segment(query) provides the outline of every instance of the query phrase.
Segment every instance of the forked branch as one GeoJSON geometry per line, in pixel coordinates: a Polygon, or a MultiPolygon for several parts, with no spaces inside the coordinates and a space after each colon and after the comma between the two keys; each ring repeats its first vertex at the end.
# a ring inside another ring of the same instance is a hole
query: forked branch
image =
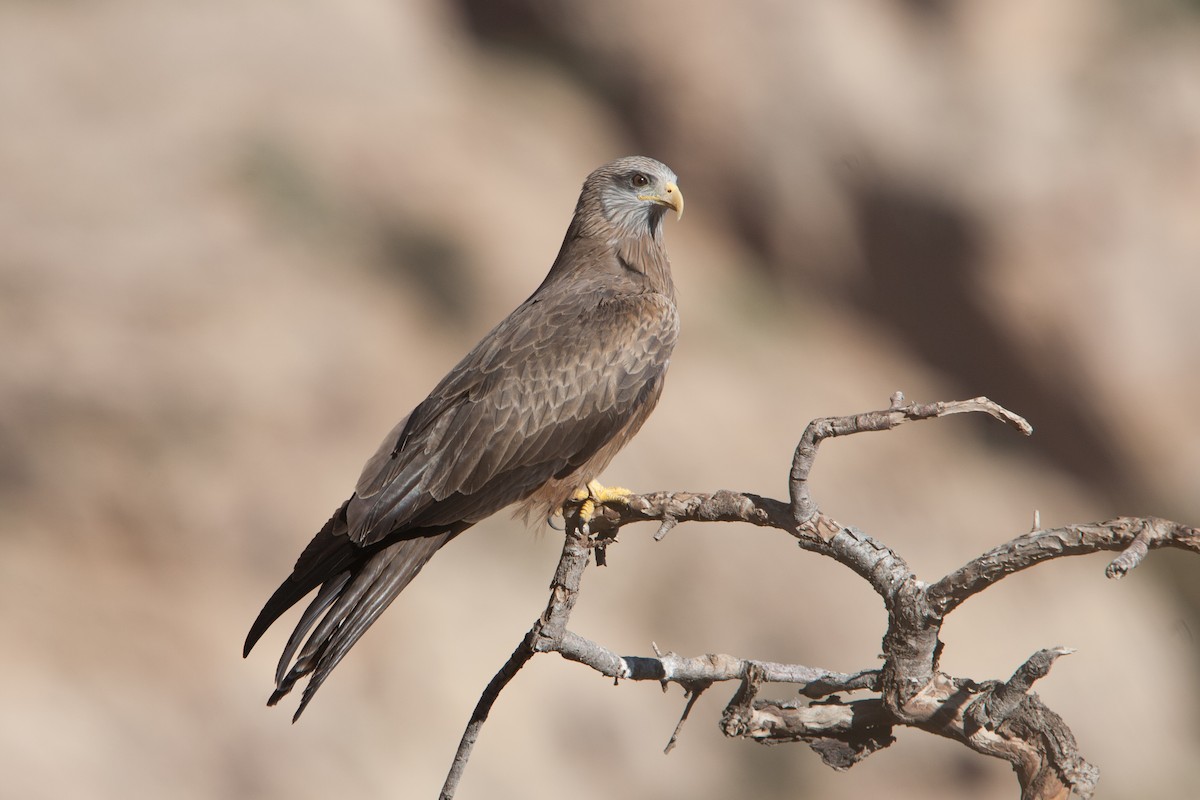
{"type": "MultiPolygon", "coordinates": [[[[947,675],[939,670],[942,620],[963,602],[1008,575],[1057,557],[1118,550],[1105,574],[1118,579],[1140,564],[1150,550],[1168,546],[1200,553],[1200,530],[1158,518],[1129,518],[1032,531],[990,550],[932,584],[921,583],[898,554],[879,541],[824,514],[810,495],[809,478],[820,444],[827,438],[891,429],[903,423],[963,413],[986,413],[1028,435],[1033,430],[1025,420],[986,398],[926,404],[907,403],[897,392],[886,409],[810,422],[796,449],[789,475],[788,501],[724,490],[711,493],[659,492],[637,495],[604,507],[586,535],[576,520],[567,520],[565,544],[545,610],[484,692],[465,731],[440,798],[452,798],[487,714],[505,686],[536,652],[555,652],[612,679],[680,684],[691,698],[680,722],[681,727],[697,695],[720,681],[737,681],[740,685],[720,719],[725,734],[766,743],[805,742],[830,766],[842,770],[891,743],[894,726],[905,725],[959,741],[975,751],[1010,761],[1017,775],[1023,800],[1092,796],[1099,771],[1080,756],[1068,725],[1028,690],[1068,648],[1047,648],[1029,657],[1009,679],[976,681],[947,675]],[[773,663],[725,655],[682,656],[672,653],[625,657],[567,628],[592,548],[600,555],[626,523],[658,521],[657,540],[683,522],[743,522],[793,535],[802,549],[836,560],[867,581],[884,601],[889,623],[883,642],[883,666],[848,674],[809,666],[773,663]],[[801,700],[793,704],[761,700],[755,695],[763,682],[795,685],[801,700]],[[869,691],[869,697],[846,701],[838,693],[869,691]]],[[[678,726],[667,749],[675,744],[678,726]]]]}

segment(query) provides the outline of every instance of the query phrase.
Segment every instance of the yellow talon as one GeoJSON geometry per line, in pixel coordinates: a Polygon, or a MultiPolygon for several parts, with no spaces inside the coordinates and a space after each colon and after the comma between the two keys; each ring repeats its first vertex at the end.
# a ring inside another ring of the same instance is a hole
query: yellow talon
{"type": "Polygon", "coordinates": [[[579,504],[576,514],[585,531],[594,517],[599,506],[612,503],[622,503],[633,493],[629,490],[622,487],[606,487],[594,480],[588,483],[586,487],[582,487],[575,491],[571,497],[571,502],[579,504]]]}
{"type": "Polygon", "coordinates": [[[588,484],[588,489],[597,504],[623,503],[634,493],[630,490],[619,486],[607,487],[603,486],[596,481],[593,481],[588,484]]]}

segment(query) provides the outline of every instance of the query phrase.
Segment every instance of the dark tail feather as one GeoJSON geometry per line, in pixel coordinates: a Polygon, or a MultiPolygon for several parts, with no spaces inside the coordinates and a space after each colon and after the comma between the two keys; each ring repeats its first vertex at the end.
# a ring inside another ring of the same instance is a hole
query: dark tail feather
{"type": "Polygon", "coordinates": [[[277,671],[277,687],[267,704],[273,705],[289,692],[300,678],[311,675],[293,721],[299,718],[317,690],[344,656],[438,549],[468,526],[464,524],[444,531],[395,542],[374,552],[357,550],[365,559],[327,580],[321,590],[307,608],[286,646],[277,671]],[[305,644],[293,662],[292,657],[303,639],[305,644]]]}
{"type": "Polygon", "coordinates": [[[438,549],[470,525],[462,522],[446,529],[421,529],[406,531],[409,538],[362,547],[349,540],[346,516],[348,502],[342,505],[305,548],[289,577],[275,591],[253,623],[245,641],[244,656],[248,654],[268,628],[290,608],[320,586],[317,596],[307,606],[284,648],[276,672],[276,689],[267,703],[274,706],[304,675],[312,675],[294,719],[298,718],[326,677],[384,610],[407,585],[438,549]]]}
{"type": "Polygon", "coordinates": [[[286,644],[278,663],[275,678],[277,686],[281,684],[297,650],[314,623],[334,602],[351,577],[351,572],[344,572],[335,579],[329,581],[322,586],[316,598],[309,604],[286,644]]]}
{"type": "Polygon", "coordinates": [[[245,641],[243,655],[247,656],[264,633],[279,617],[313,590],[345,571],[364,556],[362,549],[354,545],[347,536],[346,512],[348,500],[333,515],[307,546],[298,559],[292,573],[278,588],[267,602],[252,625],[245,641]]]}

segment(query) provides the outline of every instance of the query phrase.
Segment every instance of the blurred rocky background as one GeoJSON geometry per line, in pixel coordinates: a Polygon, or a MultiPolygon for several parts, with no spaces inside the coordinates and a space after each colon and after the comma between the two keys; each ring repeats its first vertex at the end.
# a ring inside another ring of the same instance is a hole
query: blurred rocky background
{"type": "MultiPolygon", "coordinates": [[[[434,798],[477,694],[539,612],[560,543],[500,515],[442,552],[339,668],[299,725],[264,705],[286,623],[243,662],[240,643],[252,618],[384,434],[478,338],[535,287],[554,256],[585,173],[616,156],[642,151],[679,173],[689,213],[667,225],[685,327],[658,413],[605,477],[638,490],[735,488],[783,497],[792,447],[810,417],[879,408],[897,388],[919,401],[988,395],[1030,418],[1037,431],[1028,441],[993,421],[957,418],[826,444],[816,468],[816,497],[826,511],[892,544],[928,580],[1030,527],[1145,513],[1200,522],[1200,324],[1200,5],[1179,0],[743,2],[321,1],[6,0],[0,6],[0,798],[434,798]]],[[[831,773],[804,746],[767,748],[722,739],[714,723],[733,686],[709,691],[669,757],[661,755],[684,700],[653,685],[613,685],[583,668],[546,656],[521,674],[492,715],[460,791],[460,798],[1015,797],[1009,766],[915,731],[846,774],[831,773]]],[[[1103,579],[1103,557],[1064,560],[1011,578],[961,608],[946,626],[944,668],[975,679],[1004,678],[1037,648],[1078,647],[1036,689],[1071,724],[1107,798],[1193,798],[1200,783],[1199,560],[1166,551],[1118,584],[1103,579]]],[[[605,570],[590,570],[572,628],[624,652],[720,652],[850,671],[875,665],[885,615],[865,583],[770,532],[733,526],[683,526],[655,545],[649,527],[626,529],[605,570]]]]}

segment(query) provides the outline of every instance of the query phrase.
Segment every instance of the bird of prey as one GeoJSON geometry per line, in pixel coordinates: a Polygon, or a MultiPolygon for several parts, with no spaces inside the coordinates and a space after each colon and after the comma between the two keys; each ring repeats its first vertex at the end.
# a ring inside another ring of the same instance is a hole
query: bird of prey
{"type": "Polygon", "coordinates": [[[662,220],[668,208],[681,217],[685,205],[674,172],[654,159],[639,156],[620,158],[588,175],[556,260],[535,292],[489,332],[387,436],[366,464],[352,494],[303,550],[292,572],[269,599],[248,632],[244,656],[284,612],[317,589],[282,652],[269,705],[275,705],[303,676],[311,676],[293,720],[297,719],[331,671],[434,553],[463,531],[509,505],[522,502],[524,511],[548,516],[571,501],[606,502],[614,498],[593,480],[642,425],[659,399],[679,327],[674,288],[662,235],[662,220]]]}

